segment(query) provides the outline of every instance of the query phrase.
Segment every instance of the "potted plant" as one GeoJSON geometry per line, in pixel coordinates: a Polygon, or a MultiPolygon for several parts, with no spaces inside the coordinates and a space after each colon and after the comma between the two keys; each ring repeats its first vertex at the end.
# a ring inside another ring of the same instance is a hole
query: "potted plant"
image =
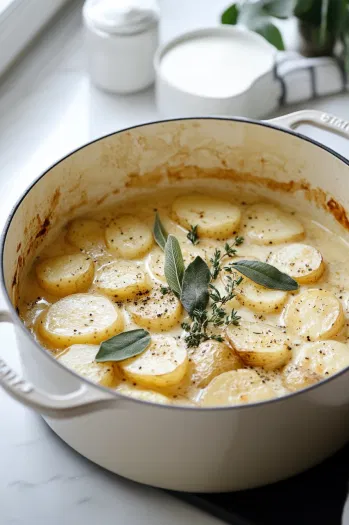
{"type": "Polygon", "coordinates": [[[298,26],[302,41],[302,53],[307,56],[314,56],[333,55],[338,49],[339,57],[349,73],[349,0],[259,0],[255,1],[243,0],[233,4],[225,10],[221,17],[222,24],[241,24],[260,34],[279,50],[284,50],[285,47],[281,32],[275,24],[275,19],[287,19],[294,16],[298,21],[298,26]]]}

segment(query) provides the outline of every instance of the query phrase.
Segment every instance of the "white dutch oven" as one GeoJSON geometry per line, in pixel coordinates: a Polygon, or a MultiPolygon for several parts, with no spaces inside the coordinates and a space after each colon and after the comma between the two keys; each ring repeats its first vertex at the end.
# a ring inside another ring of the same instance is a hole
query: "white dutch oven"
{"type": "Polygon", "coordinates": [[[79,149],[48,170],[29,188],[15,207],[5,228],[2,241],[2,284],[8,310],[1,312],[1,320],[14,322],[25,378],[21,378],[0,359],[0,384],[14,398],[43,414],[50,427],[66,442],[85,457],[114,472],[131,479],[159,487],[184,491],[230,491],[259,486],[291,476],[319,462],[345,444],[349,438],[349,369],[315,386],[285,397],[254,405],[205,409],[158,405],[124,397],[110,390],[93,384],[65,368],[37,344],[16,313],[16,296],[23,267],[30,262],[31,255],[44,240],[53,236],[60,224],[90,208],[112,200],[133,188],[160,186],[168,181],[195,178],[197,166],[228,188],[248,183],[274,198],[292,202],[297,209],[303,202],[347,239],[349,223],[345,211],[349,209],[349,163],[331,150],[290,130],[284,130],[278,125],[293,128],[303,122],[309,122],[349,137],[349,123],[314,111],[305,111],[277,119],[272,123],[222,118],[182,119],[146,124],[109,135],[79,149]]]}

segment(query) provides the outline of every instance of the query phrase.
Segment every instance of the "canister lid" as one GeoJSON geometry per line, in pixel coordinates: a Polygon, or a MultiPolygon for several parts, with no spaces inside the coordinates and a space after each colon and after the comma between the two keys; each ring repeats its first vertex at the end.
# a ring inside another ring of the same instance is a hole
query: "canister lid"
{"type": "Polygon", "coordinates": [[[145,30],[152,25],[158,20],[158,11],[156,2],[153,0],[87,0],[84,5],[83,12],[85,23],[92,27],[101,31],[113,34],[131,34],[140,32],[145,30]]]}

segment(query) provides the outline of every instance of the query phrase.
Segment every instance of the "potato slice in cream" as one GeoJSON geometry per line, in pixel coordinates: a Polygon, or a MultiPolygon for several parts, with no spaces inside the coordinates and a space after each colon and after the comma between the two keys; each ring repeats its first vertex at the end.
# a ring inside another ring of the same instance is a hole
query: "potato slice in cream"
{"type": "Polygon", "coordinates": [[[123,330],[124,324],[123,318],[121,313],[117,306],[107,298],[99,295],[84,293],[70,295],[59,300],[48,308],[43,314],[38,323],[38,330],[41,336],[51,344],[60,348],[72,345],[78,343],[90,343],[94,344],[99,343],[115,335],[123,330]]]}
{"type": "Polygon", "coordinates": [[[92,260],[84,254],[80,253],[79,254],[65,255],[49,258],[42,261],[36,266],[36,276],[41,287],[51,294],[60,297],[87,290],[91,284],[94,276],[94,265],[92,260]]]}
{"type": "Polygon", "coordinates": [[[57,359],[60,363],[93,382],[106,386],[112,386],[114,379],[114,368],[112,363],[98,363],[95,361],[95,357],[99,349],[99,345],[76,344],[69,347],[60,354],[58,355],[57,359]]]}
{"type": "Polygon", "coordinates": [[[237,233],[239,226],[241,217],[241,213],[238,207],[225,200],[197,194],[180,196],[173,202],[172,209],[172,216],[180,225],[189,230],[193,226],[197,225],[199,236],[217,239],[225,239],[237,233]]]}
{"type": "Polygon", "coordinates": [[[158,388],[170,387],[179,383],[183,379],[188,367],[188,356],[187,351],[184,346],[177,342],[175,338],[168,336],[157,335],[159,336],[153,336],[150,346],[138,356],[120,362],[120,366],[126,377],[140,385],[151,388],[151,387],[158,388]]]}
{"type": "Polygon", "coordinates": [[[94,283],[97,289],[102,293],[112,297],[117,301],[126,301],[142,295],[149,292],[152,287],[151,282],[141,264],[131,261],[116,260],[106,264],[99,268],[96,274],[94,283]]]}
{"type": "Polygon", "coordinates": [[[307,284],[317,282],[324,272],[325,266],[321,253],[315,248],[306,244],[297,243],[286,246],[271,255],[268,259],[268,263],[274,266],[294,279],[301,284],[307,284]]]}
{"type": "Polygon", "coordinates": [[[164,294],[159,287],[154,287],[150,294],[143,298],[141,297],[137,300],[129,304],[127,308],[134,322],[141,327],[149,330],[160,331],[160,332],[168,330],[179,324],[182,312],[182,306],[179,300],[171,293],[164,294]]]}
{"type": "Polygon", "coordinates": [[[95,220],[82,218],[80,219],[76,219],[69,223],[66,237],[69,243],[81,250],[87,250],[104,246],[104,230],[102,224],[95,220]]]}
{"type": "Polygon", "coordinates": [[[232,349],[227,344],[217,341],[209,340],[202,343],[196,348],[189,352],[190,361],[191,377],[192,380],[195,385],[200,388],[206,387],[216,376],[228,371],[238,369],[244,367],[244,363],[232,349]]]}
{"type": "Polygon", "coordinates": [[[281,367],[287,363],[291,357],[291,349],[286,334],[280,328],[261,322],[241,322],[239,326],[229,326],[226,331],[226,335],[230,344],[245,364],[250,366],[261,367],[267,370],[273,370],[281,367]]]}
{"type": "Polygon", "coordinates": [[[138,257],[142,257],[149,251],[153,244],[153,238],[152,233],[148,226],[139,219],[131,215],[125,215],[113,220],[106,229],[105,233],[106,243],[109,250],[126,259],[134,259],[138,257]]]}
{"type": "Polygon", "coordinates": [[[293,216],[284,212],[272,204],[259,203],[251,206],[246,211],[245,223],[246,233],[251,242],[263,245],[280,244],[280,243],[297,241],[304,237],[304,228],[301,222],[293,216]]]}
{"type": "Polygon", "coordinates": [[[287,330],[290,334],[298,335],[309,341],[328,339],[337,335],[342,328],[345,320],[342,306],[340,300],[333,294],[327,290],[319,289],[308,289],[294,297],[287,309],[285,319],[287,330]]]}
{"type": "Polygon", "coordinates": [[[304,388],[330,376],[349,366],[349,346],[341,342],[333,340],[321,341],[306,343],[299,349],[296,355],[283,371],[283,378],[286,386],[292,391],[298,390],[304,388]]]}
{"type": "Polygon", "coordinates": [[[239,405],[249,403],[254,403],[264,401],[275,397],[275,392],[269,385],[265,384],[254,370],[240,369],[224,373],[216,377],[208,386],[201,399],[201,405],[204,407],[209,407],[231,405],[239,405]]]}

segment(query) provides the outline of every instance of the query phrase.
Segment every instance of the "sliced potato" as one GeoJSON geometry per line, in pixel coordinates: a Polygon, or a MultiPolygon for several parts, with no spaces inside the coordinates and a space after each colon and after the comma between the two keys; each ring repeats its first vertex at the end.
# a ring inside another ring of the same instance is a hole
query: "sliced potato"
{"type": "Polygon", "coordinates": [[[246,277],[243,277],[243,280],[239,286],[235,288],[236,297],[241,304],[257,312],[268,313],[275,313],[281,309],[287,300],[288,294],[286,291],[276,290],[266,288],[255,283],[246,277]]]}
{"type": "Polygon", "coordinates": [[[339,341],[329,340],[325,341],[321,341],[306,343],[300,348],[295,357],[283,371],[283,376],[284,382],[290,390],[297,390],[311,385],[336,373],[349,366],[349,346],[339,341]]]}
{"type": "Polygon", "coordinates": [[[248,322],[246,321],[237,326],[232,325],[227,328],[226,335],[230,343],[243,362],[247,365],[257,367],[261,367],[267,370],[273,370],[283,366],[291,359],[291,351],[286,334],[280,328],[269,325],[263,322],[248,322]]]}
{"type": "Polygon", "coordinates": [[[264,383],[257,373],[254,370],[240,369],[223,373],[212,380],[206,389],[201,399],[201,405],[205,407],[213,406],[236,405],[259,402],[276,397],[276,393],[269,385],[264,383]]]}
{"type": "Polygon", "coordinates": [[[112,385],[114,381],[114,368],[112,363],[99,363],[95,362],[95,357],[99,349],[99,345],[76,344],[69,347],[60,354],[57,358],[58,361],[78,374],[94,382],[108,387],[112,385]]]}
{"type": "Polygon", "coordinates": [[[165,263],[164,252],[160,248],[156,248],[151,251],[147,260],[147,263],[150,275],[155,280],[161,281],[162,283],[166,283],[166,278],[164,272],[164,261],[165,263]]]}
{"type": "Polygon", "coordinates": [[[322,378],[313,372],[309,368],[299,365],[295,365],[292,360],[282,371],[282,377],[283,383],[287,389],[293,392],[299,390],[301,390],[319,382],[322,378]]]}
{"type": "Polygon", "coordinates": [[[191,350],[189,354],[190,367],[191,371],[191,379],[195,386],[202,388],[206,387],[215,377],[230,370],[234,370],[239,368],[243,368],[244,364],[234,351],[227,344],[211,340],[201,343],[198,347],[191,350]]]}
{"type": "Polygon", "coordinates": [[[245,220],[247,237],[254,243],[264,245],[277,244],[301,240],[304,235],[304,227],[299,221],[289,214],[285,213],[275,206],[271,204],[260,204],[251,205],[246,211],[246,216],[245,220]]]}
{"type": "Polygon", "coordinates": [[[188,241],[187,236],[188,232],[184,229],[176,222],[172,218],[167,215],[167,211],[161,211],[160,209],[159,214],[161,222],[168,233],[174,235],[180,242],[181,246],[188,241]]]}
{"type": "MultiPolygon", "coordinates": [[[[236,286],[234,292],[240,304],[257,312],[266,313],[275,313],[282,308],[288,297],[288,293],[280,290],[274,290],[266,288],[257,284],[234,269],[233,273],[222,272],[222,277],[223,283],[226,287],[229,278],[236,280],[242,276],[242,281],[240,285],[236,286]]],[[[259,260],[255,257],[251,256],[238,256],[230,259],[229,262],[233,263],[238,262],[241,260],[259,260]]]]}
{"type": "Polygon", "coordinates": [[[155,287],[151,292],[149,296],[144,297],[128,305],[128,309],[134,322],[138,325],[149,330],[158,331],[165,331],[171,329],[181,321],[182,307],[180,302],[172,293],[162,294],[160,287],[155,287]]]}
{"type": "Polygon", "coordinates": [[[152,336],[151,344],[146,350],[139,355],[121,362],[120,365],[125,375],[129,380],[150,388],[154,387],[161,388],[176,385],[181,382],[188,368],[188,357],[186,349],[178,343],[174,337],[157,335],[159,336],[152,336]]]}
{"type": "Polygon", "coordinates": [[[130,215],[125,215],[118,218],[114,219],[106,229],[105,235],[107,246],[110,250],[116,253],[121,257],[128,259],[133,259],[139,257],[143,257],[151,248],[153,244],[153,237],[150,228],[139,219],[130,215]]]}
{"type": "Polygon", "coordinates": [[[306,343],[301,347],[296,357],[295,362],[301,366],[306,367],[314,373],[323,378],[332,375],[349,366],[349,349],[348,345],[338,341],[330,340],[321,341],[306,343]]]}
{"type": "Polygon", "coordinates": [[[55,347],[66,347],[76,343],[99,343],[122,331],[124,323],[122,315],[116,305],[105,296],[85,293],[81,293],[68,296],[51,305],[44,313],[38,324],[38,329],[41,336],[55,347]]]}
{"type": "Polygon", "coordinates": [[[66,237],[69,243],[82,250],[88,250],[92,248],[96,249],[105,245],[104,240],[104,228],[99,222],[91,219],[82,219],[74,219],[68,226],[67,234],[66,237]]]}
{"type": "Polygon", "coordinates": [[[80,252],[79,254],[65,255],[49,258],[42,261],[36,266],[36,274],[39,285],[48,292],[53,295],[60,297],[87,290],[92,282],[94,274],[94,265],[92,260],[80,252]]]}
{"type": "Polygon", "coordinates": [[[296,334],[310,341],[327,339],[337,335],[342,328],[345,320],[342,306],[339,300],[330,291],[319,289],[308,289],[295,297],[287,309],[285,317],[286,326],[289,333],[296,334]]]}
{"type": "Polygon", "coordinates": [[[118,301],[122,301],[131,299],[149,292],[152,286],[146,273],[144,272],[141,264],[129,261],[117,260],[119,261],[113,261],[105,265],[98,269],[94,283],[100,292],[113,297],[118,301]]]}
{"type": "Polygon", "coordinates": [[[315,248],[309,245],[299,243],[295,243],[286,246],[271,255],[268,260],[269,263],[296,280],[298,283],[303,284],[314,283],[322,276],[325,266],[321,253],[315,248]]]}
{"type": "Polygon", "coordinates": [[[236,296],[240,304],[257,312],[268,313],[275,313],[281,310],[287,299],[288,294],[285,291],[268,289],[253,282],[246,278],[243,281],[236,289],[236,296]]]}
{"type": "Polygon", "coordinates": [[[127,385],[123,385],[115,389],[116,391],[126,396],[132,397],[137,399],[151,403],[164,404],[172,404],[172,400],[168,397],[160,393],[155,391],[126,386],[127,385]]]}
{"type": "Polygon", "coordinates": [[[220,239],[226,239],[237,232],[240,222],[241,216],[240,209],[236,206],[225,200],[211,197],[199,194],[186,195],[176,198],[172,205],[172,213],[173,217],[180,225],[189,230],[193,226],[197,225],[198,236],[220,239]]]}

